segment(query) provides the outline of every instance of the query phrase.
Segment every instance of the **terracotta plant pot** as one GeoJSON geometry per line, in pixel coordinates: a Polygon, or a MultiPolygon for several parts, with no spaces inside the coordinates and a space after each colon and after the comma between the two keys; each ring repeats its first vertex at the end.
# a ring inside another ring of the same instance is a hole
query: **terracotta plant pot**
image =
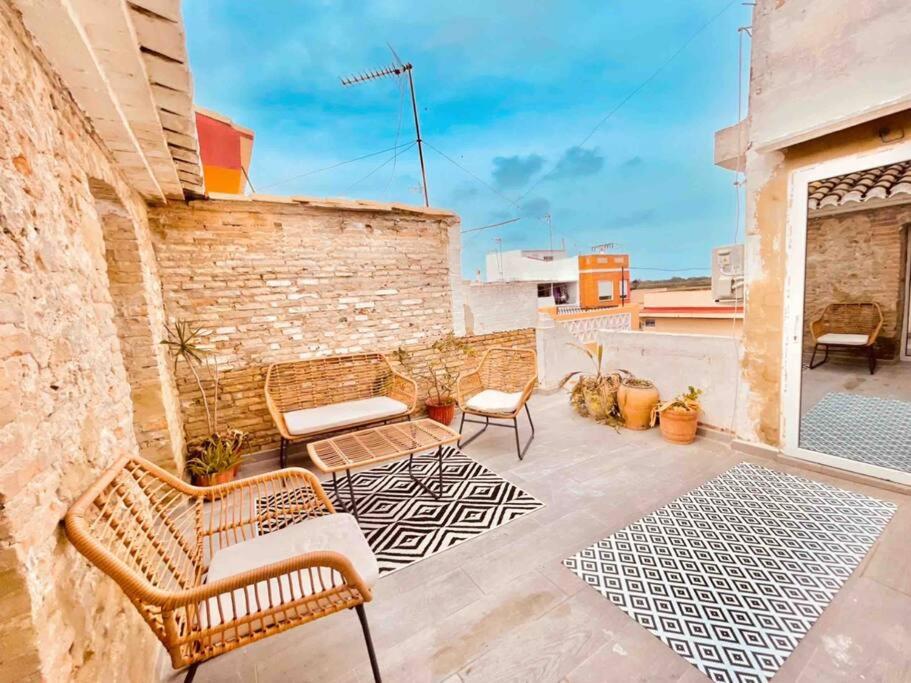
{"type": "Polygon", "coordinates": [[[431,419],[448,426],[453,422],[455,414],[455,403],[439,404],[433,401],[429,400],[425,402],[428,415],[431,419]]]}
{"type": "Polygon", "coordinates": [[[698,410],[685,410],[677,408],[669,408],[660,413],[660,429],[663,437],[669,442],[679,444],[691,444],[695,439],[698,426],[698,410]]]}
{"type": "Polygon", "coordinates": [[[239,465],[236,465],[230,469],[210,475],[205,475],[193,476],[192,481],[194,486],[211,486],[230,482],[235,479],[239,465]]]}
{"type": "Polygon", "coordinates": [[[654,385],[646,380],[628,380],[621,383],[617,393],[617,401],[626,428],[634,430],[645,430],[651,427],[652,414],[659,401],[659,392],[654,385]]]}

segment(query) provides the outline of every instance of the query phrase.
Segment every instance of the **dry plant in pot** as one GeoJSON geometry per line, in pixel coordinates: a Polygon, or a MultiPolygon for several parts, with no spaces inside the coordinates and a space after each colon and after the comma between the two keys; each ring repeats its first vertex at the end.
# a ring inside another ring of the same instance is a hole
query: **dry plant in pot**
{"type": "Polygon", "coordinates": [[[454,419],[456,402],[454,391],[463,363],[463,358],[475,356],[475,350],[463,339],[456,337],[452,332],[432,343],[430,348],[431,356],[426,366],[419,365],[415,358],[415,352],[402,347],[395,350],[392,355],[412,377],[420,379],[427,393],[425,404],[429,418],[445,425],[450,425],[454,419]]]}
{"type": "Polygon", "coordinates": [[[248,435],[241,431],[227,427],[221,431],[218,426],[219,386],[219,371],[216,357],[201,346],[206,334],[202,328],[197,328],[184,321],[175,321],[172,325],[166,326],[167,338],[161,342],[168,347],[173,358],[175,375],[181,360],[187,364],[200,394],[206,417],[207,435],[187,441],[185,467],[195,485],[208,486],[233,480],[243,459],[242,451],[248,440],[248,435]],[[200,375],[200,369],[206,373],[213,387],[211,404],[200,375]]]}
{"type": "Polygon", "coordinates": [[[698,418],[702,408],[698,398],[703,394],[702,390],[689,386],[688,391],[679,395],[675,398],[656,407],[654,415],[658,419],[662,436],[669,442],[680,444],[688,444],[694,442],[698,426],[698,418]]]}
{"type": "Polygon", "coordinates": [[[645,430],[653,426],[652,416],[659,401],[659,391],[651,381],[631,376],[623,377],[617,393],[617,401],[624,424],[628,429],[637,430],[645,430]]]}
{"type": "Polygon", "coordinates": [[[583,417],[591,417],[597,421],[612,426],[617,429],[624,424],[617,400],[617,393],[623,378],[630,375],[626,370],[619,370],[606,374],[602,373],[603,346],[599,343],[594,351],[577,344],[569,344],[585,353],[595,366],[595,375],[587,375],[579,371],[571,372],[561,380],[559,386],[563,388],[575,375],[581,375],[571,390],[570,405],[583,417]]]}

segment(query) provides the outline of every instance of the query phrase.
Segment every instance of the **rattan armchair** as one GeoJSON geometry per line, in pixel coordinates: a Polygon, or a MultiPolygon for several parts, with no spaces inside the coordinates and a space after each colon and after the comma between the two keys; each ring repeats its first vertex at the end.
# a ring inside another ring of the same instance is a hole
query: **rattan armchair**
{"type": "Polygon", "coordinates": [[[537,362],[535,350],[495,347],[485,352],[477,368],[463,373],[459,376],[456,386],[457,401],[462,413],[460,433],[466,422],[484,424],[483,428],[466,440],[459,443],[460,447],[472,442],[490,426],[506,427],[515,430],[516,449],[519,460],[523,459],[535,435],[535,429],[527,402],[537,383],[537,362]],[[524,447],[520,445],[517,417],[524,408],[532,431],[524,447]],[[484,418],[483,420],[471,419],[468,415],[484,418]],[[512,422],[492,422],[491,419],[512,422]]]}
{"type": "Polygon", "coordinates": [[[417,385],[413,380],[394,371],[387,359],[381,353],[335,356],[272,364],[268,370],[265,383],[265,397],[270,414],[281,437],[280,452],[281,467],[285,465],[288,444],[321,436],[342,430],[408,418],[415,410],[417,399],[417,385]],[[308,430],[304,433],[295,433],[286,420],[287,414],[335,405],[344,410],[345,404],[384,397],[402,404],[379,418],[369,415],[360,420],[352,410],[352,418],[339,425],[308,430]]]}
{"type": "MultiPolygon", "coordinates": [[[[298,532],[309,524],[351,520],[348,515],[337,514],[315,476],[304,469],[290,468],[213,487],[193,487],[162,469],[138,457],[125,457],[108,469],[72,506],[64,519],[69,540],[93,564],[116,581],[166,649],[175,668],[190,667],[186,680],[191,680],[199,663],[221,654],[341,610],[355,608],[360,619],[376,681],[380,678],[363,606],[373,598],[370,587],[349,556],[328,549],[293,555],[286,546],[281,560],[259,566],[264,556],[253,556],[251,570],[207,582],[213,558],[224,549],[245,550],[240,544],[253,540],[257,544],[270,534],[274,546],[284,531],[298,532]]],[[[316,539],[316,547],[324,547],[324,539],[316,539]]]]}
{"type": "Polygon", "coordinates": [[[866,351],[870,373],[874,374],[876,366],[875,344],[883,325],[883,315],[878,304],[871,302],[859,302],[857,303],[831,303],[826,306],[820,317],[811,323],[811,332],[814,339],[814,347],[809,366],[812,370],[828,361],[829,346],[846,349],[861,349],[866,351]],[[821,361],[815,362],[817,350],[820,346],[824,347],[825,355],[821,361]]]}

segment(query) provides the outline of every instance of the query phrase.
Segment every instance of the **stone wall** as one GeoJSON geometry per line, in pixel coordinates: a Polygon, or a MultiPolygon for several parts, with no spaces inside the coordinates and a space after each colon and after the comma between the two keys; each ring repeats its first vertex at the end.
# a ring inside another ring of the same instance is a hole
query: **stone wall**
{"type": "Polygon", "coordinates": [[[466,334],[483,334],[532,327],[536,324],[538,316],[538,301],[537,284],[532,282],[487,283],[465,282],[462,288],[464,303],[466,334]]]}
{"type": "Polygon", "coordinates": [[[89,181],[92,177],[112,188],[126,219],[141,227],[146,209],[141,199],[126,186],[62,84],[33,45],[9,3],[0,3],[0,214],[0,679],[7,681],[143,681],[152,679],[157,642],[117,586],[85,561],[66,540],[60,521],[73,500],[115,459],[136,451],[129,384],[118,337],[106,263],[104,235],[89,181]]]}
{"type": "Polygon", "coordinates": [[[805,298],[805,319],[804,350],[812,352],[813,340],[810,330],[810,323],[819,317],[828,303],[871,301],[880,304],[885,321],[876,346],[878,358],[893,359],[898,355],[904,303],[907,225],[911,224],[911,208],[907,205],[859,210],[827,216],[811,217],[808,223],[805,298]]]}
{"type": "MultiPolygon", "coordinates": [[[[189,321],[212,332],[206,340],[222,373],[221,423],[252,433],[251,450],[261,450],[277,441],[263,400],[264,371],[270,363],[327,355],[368,351],[390,351],[403,344],[419,347],[454,329],[450,234],[458,229],[458,218],[450,212],[407,206],[309,200],[210,200],[150,209],[149,215],[168,318],[189,321]]],[[[206,430],[205,414],[193,378],[183,363],[178,365],[178,380],[187,437],[201,436],[206,430]]]]}

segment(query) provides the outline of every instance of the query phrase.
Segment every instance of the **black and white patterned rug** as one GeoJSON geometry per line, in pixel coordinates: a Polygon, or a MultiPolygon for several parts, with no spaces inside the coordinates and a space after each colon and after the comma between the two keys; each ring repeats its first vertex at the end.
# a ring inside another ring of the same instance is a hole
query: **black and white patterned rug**
{"type": "Polygon", "coordinates": [[[800,448],[911,473],[911,403],[905,401],[844,393],[828,393],[801,419],[799,441],[800,448]]]}
{"type": "Polygon", "coordinates": [[[713,681],[767,682],[785,661],[871,547],[895,511],[894,504],[743,462],[635,523],[563,561],[566,566],[713,681]]]}
{"type": "MultiPolygon", "coordinates": [[[[377,558],[381,575],[403,568],[512,521],[542,507],[543,503],[453,447],[445,447],[443,457],[443,494],[438,501],[422,490],[409,476],[407,458],[354,474],[352,480],[356,496],[359,524],[377,558]]],[[[436,451],[414,456],[413,472],[436,492],[438,487],[436,451]]],[[[329,481],[322,484],[338,510],[344,509],[348,493],[347,484],[343,475],[338,479],[342,500],[340,505],[329,481]]],[[[274,531],[296,521],[292,516],[275,518],[266,531],[274,531]]],[[[273,495],[257,498],[257,508],[260,513],[275,504],[273,495]]]]}

